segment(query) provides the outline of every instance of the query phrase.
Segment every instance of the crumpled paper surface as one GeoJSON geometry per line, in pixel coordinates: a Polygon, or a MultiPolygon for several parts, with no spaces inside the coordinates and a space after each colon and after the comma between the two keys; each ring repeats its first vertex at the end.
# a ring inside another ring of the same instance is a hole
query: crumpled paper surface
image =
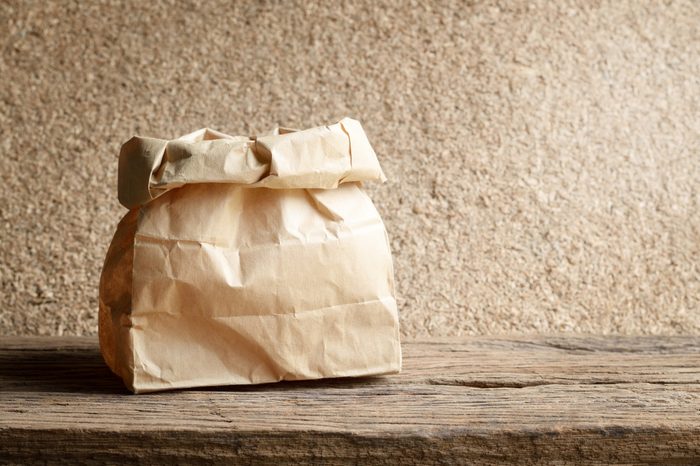
{"type": "Polygon", "coordinates": [[[105,261],[100,284],[99,336],[102,353],[109,367],[136,393],[178,388],[397,373],[402,365],[390,246],[381,218],[359,182],[386,179],[359,121],[346,118],[333,125],[297,131],[280,128],[257,138],[229,136],[206,128],[171,141],[136,136],[123,145],[119,161],[119,201],[130,210],[119,224],[105,261]]]}

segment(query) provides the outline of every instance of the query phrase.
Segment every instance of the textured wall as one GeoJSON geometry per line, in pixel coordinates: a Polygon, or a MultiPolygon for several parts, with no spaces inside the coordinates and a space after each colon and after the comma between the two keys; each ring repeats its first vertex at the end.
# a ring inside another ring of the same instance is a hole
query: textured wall
{"type": "Polygon", "coordinates": [[[206,125],[230,133],[252,134],[278,124],[301,127],[333,122],[346,115],[361,119],[390,179],[385,185],[368,187],[390,230],[405,335],[551,331],[646,333],[700,332],[700,2],[593,1],[432,3],[432,8],[415,2],[329,2],[329,7],[287,2],[241,5],[189,2],[85,2],[4,1],[0,6],[0,152],[1,276],[0,333],[49,334],[96,332],[98,274],[113,230],[124,211],[116,201],[116,157],[121,143],[136,133],[171,138],[206,125]]]}

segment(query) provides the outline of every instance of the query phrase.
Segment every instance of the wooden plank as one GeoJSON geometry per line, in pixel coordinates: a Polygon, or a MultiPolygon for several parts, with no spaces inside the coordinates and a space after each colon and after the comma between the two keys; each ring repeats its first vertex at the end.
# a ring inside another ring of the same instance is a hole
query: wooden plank
{"type": "Polygon", "coordinates": [[[303,464],[358,462],[367,463],[397,463],[573,463],[700,464],[700,337],[561,337],[465,338],[404,343],[404,373],[391,377],[332,380],[184,391],[136,396],[128,394],[103,365],[94,338],[0,338],[0,458],[10,462],[47,461],[81,464],[106,461],[213,463],[269,463],[283,460],[303,464]]]}
{"type": "MultiPolygon", "coordinates": [[[[401,375],[378,379],[361,379],[360,384],[379,382],[383,384],[405,383],[448,384],[479,387],[519,387],[543,384],[618,383],[700,383],[700,337],[630,337],[572,336],[568,337],[471,337],[464,339],[438,339],[410,342],[403,345],[404,369],[401,375]]],[[[115,382],[108,376],[95,377],[95,370],[108,374],[97,349],[95,340],[90,338],[5,337],[0,344],[0,367],[14,367],[13,372],[6,373],[0,369],[0,391],[10,389],[17,384],[23,389],[33,390],[32,383],[38,384],[40,390],[47,384],[54,390],[84,390],[86,386],[107,384],[114,389],[115,382]],[[66,371],[70,371],[71,377],[66,377],[66,371]]],[[[342,383],[352,384],[352,380],[342,383]]]]}

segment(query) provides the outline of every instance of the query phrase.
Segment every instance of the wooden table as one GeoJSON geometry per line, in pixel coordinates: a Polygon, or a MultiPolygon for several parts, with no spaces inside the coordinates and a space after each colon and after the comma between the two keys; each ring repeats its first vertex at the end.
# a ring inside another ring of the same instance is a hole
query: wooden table
{"type": "Polygon", "coordinates": [[[95,338],[0,338],[0,462],[48,461],[75,464],[123,461],[160,464],[267,463],[292,462],[297,464],[342,463],[420,464],[567,463],[700,464],[700,337],[558,337],[490,337],[416,341],[404,343],[404,372],[396,377],[345,379],[130,395],[102,363],[95,338]]]}

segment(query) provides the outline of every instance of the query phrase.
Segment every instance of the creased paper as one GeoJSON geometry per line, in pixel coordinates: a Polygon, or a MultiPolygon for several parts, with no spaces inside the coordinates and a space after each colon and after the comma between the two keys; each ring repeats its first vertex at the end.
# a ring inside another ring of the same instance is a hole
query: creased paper
{"type": "Polygon", "coordinates": [[[206,128],[174,140],[135,137],[125,143],[119,156],[119,201],[130,210],[120,223],[107,255],[101,278],[99,328],[101,350],[108,365],[136,393],[176,388],[398,373],[402,364],[390,248],[382,219],[359,182],[386,179],[359,121],[346,118],[336,124],[300,131],[278,129],[259,137],[233,137],[206,128]]]}

